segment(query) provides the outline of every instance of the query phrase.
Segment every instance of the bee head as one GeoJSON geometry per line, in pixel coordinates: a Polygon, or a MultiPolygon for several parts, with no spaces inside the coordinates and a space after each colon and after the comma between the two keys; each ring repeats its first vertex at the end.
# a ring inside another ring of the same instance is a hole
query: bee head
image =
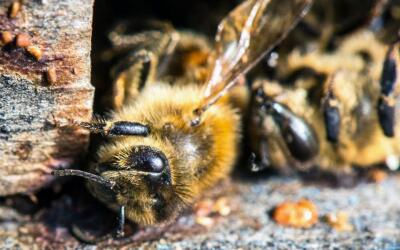
{"type": "Polygon", "coordinates": [[[106,204],[114,208],[125,206],[127,217],[140,224],[153,224],[165,221],[174,218],[177,213],[183,205],[182,201],[176,193],[171,177],[170,162],[165,154],[157,148],[146,145],[135,145],[128,150],[121,152],[110,160],[105,162],[99,163],[93,168],[98,175],[107,180],[115,184],[114,190],[110,191],[108,187],[97,182],[88,182],[88,187],[95,196],[106,204]]]}

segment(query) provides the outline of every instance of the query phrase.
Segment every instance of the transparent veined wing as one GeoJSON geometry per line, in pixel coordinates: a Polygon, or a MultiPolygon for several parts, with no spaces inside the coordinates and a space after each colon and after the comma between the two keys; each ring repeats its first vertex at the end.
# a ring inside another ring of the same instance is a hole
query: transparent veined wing
{"type": "Polygon", "coordinates": [[[308,11],[313,0],[246,0],[232,11],[219,25],[215,41],[215,51],[213,55],[214,61],[211,63],[212,69],[205,87],[201,104],[194,112],[198,116],[192,121],[193,125],[199,122],[201,113],[213,104],[233,87],[240,76],[246,73],[252,68],[273,48],[278,44],[308,11]]]}

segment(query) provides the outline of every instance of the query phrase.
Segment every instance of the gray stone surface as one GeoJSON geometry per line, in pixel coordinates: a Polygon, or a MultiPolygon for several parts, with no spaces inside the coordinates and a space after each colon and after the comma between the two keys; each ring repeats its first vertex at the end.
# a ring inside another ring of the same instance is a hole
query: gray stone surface
{"type": "Polygon", "coordinates": [[[313,185],[305,185],[298,180],[277,178],[250,185],[241,183],[237,187],[238,194],[231,198],[236,211],[206,232],[191,237],[187,239],[175,242],[168,239],[145,245],[159,249],[191,248],[200,249],[235,249],[239,248],[250,249],[400,249],[400,205],[398,196],[400,185],[399,177],[393,177],[381,184],[361,184],[354,188],[337,188],[320,187],[313,185]],[[282,227],[273,222],[268,213],[276,204],[288,200],[297,200],[304,197],[314,201],[318,208],[321,216],[330,212],[344,211],[348,214],[354,227],[354,232],[337,232],[321,221],[315,226],[309,229],[295,229],[282,227]]]}
{"type": "MultiPolygon", "coordinates": [[[[0,224],[0,248],[34,248],[41,249],[46,246],[51,249],[68,248],[98,249],[119,247],[147,249],[328,249],[400,249],[400,200],[398,196],[400,192],[400,176],[393,175],[381,183],[361,183],[352,188],[334,188],[319,184],[307,184],[296,178],[277,177],[258,180],[244,180],[240,178],[223,184],[204,196],[214,198],[222,196],[227,198],[232,211],[228,216],[215,215],[213,218],[214,224],[208,228],[196,223],[196,217],[190,210],[167,228],[149,228],[135,231],[130,238],[132,242],[116,241],[104,242],[96,247],[79,243],[69,234],[66,225],[52,225],[47,214],[56,213],[65,220],[69,220],[69,213],[68,209],[71,205],[71,198],[62,198],[52,203],[50,210],[40,214],[44,218],[48,218],[47,222],[41,221],[32,222],[29,216],[22,216],[8,207],[2,207],[1,213],[3,218],[0,224]],[[347,213],[355,230],[348,232],[337,232],[320,219],[316,225],[308,229],[298,229],[283,227],[275,223],[270,216],[269,212],[280,202],[308,198],[317,204],[320,218],[331,212],[343,211],[347,213]]],[[[97,228],[105,225],[106,217],[100,217],[95,223],[97,228]]],[[[90,214],[99,213],[99,207],[90,214]]],[[[35,218],[41,218],[38,214],[35,218]]],[[[112,217],[116,215],[107,215],[112,217]]]]}

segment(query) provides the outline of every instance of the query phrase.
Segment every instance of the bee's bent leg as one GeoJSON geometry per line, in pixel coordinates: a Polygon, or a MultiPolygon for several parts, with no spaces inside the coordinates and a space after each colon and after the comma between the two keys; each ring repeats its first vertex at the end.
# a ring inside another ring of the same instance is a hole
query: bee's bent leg
{"type": "Polygon", "coordinates": [[[109,34],[109,38],[114,48],[105,52],[102,59],[109,60],[132,51],[144,50],[152,52],[158,59],[159,67],[158,72],[162,71],[160,68],[169,58],[173,53],[180,39],[180,37],[171,24],[167,22],[153,21],[148,21],[136,23],[131,21],[127,22],[122,22],[115,26],[113,30],[109,34]]]}
{"type": "Polygon", "coordinates": [[[256,109],[252,109],[251,116],[251,125],[257,127],[257,130],[254,130],[249,129],[250,133],[250,137],[253,141],[251,143],[253,149],[254,150],[250,152],[249,161],[248,163],[250,171],[255,172],[263,171],[268,168],[271,164],[270,157],[270,153],[268,149],[268,139],[263,134],[265,131],[264,125],[264,121],[266,118],[266,114],[262,111],[262,107],[265,100],[265,94],[262,87],[262,83],[260,86],[255,86],[254,90],[254,94],[251,101],[255,104],[251,106],[256,109]],[[259,133],[252,134],[256,131],[259,133]]]}
{"type": "Polygon", "coordinates": [[[398,97],[396,91],[397,86],[400,79],[398,65],[400,62],[400,56],[398,50],[398,43],[390,46],[386,55],[384,63],[380,82],[381,90],[381,96],[379,99],[377,109],[378,114],[379,122],[383,131],[384,135],[388,137],[394,137],[395,119],[395,114],[396,112],[395,107],[397,102],[398,97]]]}
{"type": "Polygon", "coordinates": [[[250,170],[253,172],[257,172],[262,171],[270,167],[271,165],[270,153],[268,149],[268,144],[265,138],[262,138],[259,143],[258,154],[257,154],[253,152],[250,154],[250,170]]]}
{"type": "Polygon", "coordinates": [[[87,129],[93,133],[101,134],[104,136],[148,136],[150,133],[150,127],[146,125],[140,123],[127,121],[96,121],[92,122],[82,122],[78,124],[81,127],[87,129]]]}
{"type": "Polygon", "coordinates": [[[119,109],[126,103],[130,102],[135,99],[142,89],[148,84],[154,83],[157,78],[163,74],[171,56],[172,55],[179,40],[179,34],[173,29],[171,25],[164,23],[153,22],[145,31],[138,33],[129,33],[132,28],[126,23],[121,23],[111,32],[109,36],[114,48],[103,55],[103,59],[111,61],[114,60],[118,62],[113,68],[111,72],[111,77],[114,81],[113,86],[113,92],[112,103],[115,109],[119,109]]]}
{"type": "Polygon", "coordinates": [[[124,237],[125,218],[125,207],[123,206],[121,206],[120,209],[118,221],[118,228],[116,232],[116,236],[117,238],[121,238],[124,237]]]}
{"type": "Polygon", "coordinates": [[[144,87],[148,83],[154,82],[155,78],[155,67],[157,63],[157,59],[153,53],[149,51],[145,50],[140,50],[135,52],[130,53],[113,68],[111,73],[113,81],[114,79],[113,86],[112,103],[115,109],[121,108],[124,104],[135,99],[136,97],[144,87]]]}

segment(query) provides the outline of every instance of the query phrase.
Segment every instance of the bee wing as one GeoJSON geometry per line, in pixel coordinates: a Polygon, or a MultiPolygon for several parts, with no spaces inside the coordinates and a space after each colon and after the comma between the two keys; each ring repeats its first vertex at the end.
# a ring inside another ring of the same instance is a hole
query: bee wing
{"type": "Polygon", "coordinates": [[[219,25],[216,37],[214,60],[211,73],[205,87],[204,95],[200,107],[194,112],[200,114],[213,104],[231,88],[234,86],[240,76],[246,73],[266,55],[274,46],[278,44],[307,12],[313,0],[246,0],[232,11],[219,25]]]}

